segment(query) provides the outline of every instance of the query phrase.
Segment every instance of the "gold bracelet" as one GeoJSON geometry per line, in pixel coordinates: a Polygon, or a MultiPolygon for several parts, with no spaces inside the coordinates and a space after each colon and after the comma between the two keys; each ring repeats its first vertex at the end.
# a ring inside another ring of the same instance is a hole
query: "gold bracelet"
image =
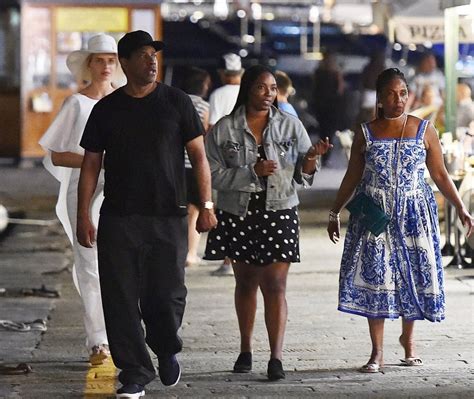
{"type": "Polygon", "coordinates": [[[313,157],[306,157],[305,155],[305,159],[308,160],[312,161],[317,159],[320,155],[317,155],[313,157]]]}

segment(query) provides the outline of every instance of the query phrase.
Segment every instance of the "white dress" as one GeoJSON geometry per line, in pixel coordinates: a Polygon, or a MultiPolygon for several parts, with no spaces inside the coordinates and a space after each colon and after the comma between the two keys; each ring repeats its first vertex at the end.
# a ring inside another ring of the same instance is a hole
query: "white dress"
{"type": "MultiPolygon", "coordinates": [[[[97,248],[84,248],[78,244],[76,236],[77,191],[80,169],[57,166],[52,165],[51,152],[70,152],[83,155],[85,150],[79,145],[88,118],[94,105],[99,101],[78,93],[67,98],[58,114],[51,125],[40,140],[39,143],[47,153],[43,160],[44,167],[61,183],[56,208],[56,213],[72,245],[74,254],[74,261],[73,276],[75,285],[81,297],[84,308],[84,322],[86,333],[86,344],[89,349],[96,345],[108,344],[103,313],[98,271],[97,248]]],[[[104,177],[101,171],[91,207],[91,215],[93,223],[97,227],[100,209],[103,199],[103,193],[104,177]]]]}

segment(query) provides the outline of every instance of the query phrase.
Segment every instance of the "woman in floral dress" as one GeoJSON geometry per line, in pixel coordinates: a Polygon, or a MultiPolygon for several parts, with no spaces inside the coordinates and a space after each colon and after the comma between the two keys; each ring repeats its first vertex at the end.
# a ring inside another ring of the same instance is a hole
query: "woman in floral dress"
{"type": "Polygon", "coordinates": [[[387,228],[377,236],[366,229],[360,222],[360,217],[351,215],[345,241],[340,273],[339,310],[367,317],[372,345],[372,352],[368,362],[359,370],[363,372],[378,372],[383,365],[383,342],[384,320],[402,317],[402,332],[399,340],[405,351],[405,357],[401,363],[410,366],[419,366],[424,362],[416,355],[413,340],[414,320],[442,321],[445,316],[445,302],[437,207],[433,192],[424,179],[425,165],[440,191],[455,208],[461,221],[470,235],[474,224],[445,168],[437,132],[429,122],[406,114],[405,107],[408,97],[408,90],[404,75],[396,67],[382,71],[377,80],[377,119],[362,125],[355,135],[348,168],[329,216],[328,232],[331,240],[336,243],[340,237],[339,212],[352,196],[361,192],[371,197],[390,218],[387,228]]]}

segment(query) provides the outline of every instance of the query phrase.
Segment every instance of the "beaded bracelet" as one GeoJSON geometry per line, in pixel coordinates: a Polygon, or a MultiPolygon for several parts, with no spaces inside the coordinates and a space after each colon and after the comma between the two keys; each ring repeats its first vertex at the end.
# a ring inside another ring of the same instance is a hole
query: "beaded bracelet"
{"type": "Polygon", "coordinates": [[[340,221],[340,213],[337,213],[331,210],[329,212],[329,221],[338,222],[340,221]]]}

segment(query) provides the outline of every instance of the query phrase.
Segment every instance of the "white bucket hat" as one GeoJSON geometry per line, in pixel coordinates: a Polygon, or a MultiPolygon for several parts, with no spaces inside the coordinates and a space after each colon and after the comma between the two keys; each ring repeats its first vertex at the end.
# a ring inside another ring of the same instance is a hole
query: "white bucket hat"
{"type": "MultiPolygon", "coordinates": [[[[66,65],[76,79],[82,81],[92,81],[87,63],[89,55],[94,54],[117,54],[117,43],[113,37],[105,34],[99,34],[90,38],[88,42],[87,49],[80,50],[71,52],[66,59],[66,65]]],[[[112,80],[112,83],[117,87],[121,86],[126,83],[126,78],[117,59],[117,66],[115,75],[112,80]]]]}

